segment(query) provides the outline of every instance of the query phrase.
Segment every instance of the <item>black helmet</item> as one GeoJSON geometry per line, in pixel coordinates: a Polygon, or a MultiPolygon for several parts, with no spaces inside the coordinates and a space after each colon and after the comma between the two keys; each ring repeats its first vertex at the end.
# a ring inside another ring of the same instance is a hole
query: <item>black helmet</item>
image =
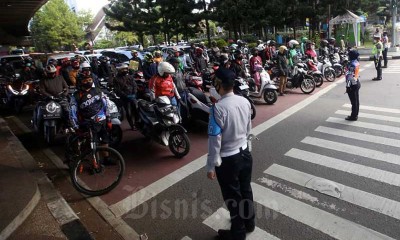
{"type": "Polygon", "coordinates": [[[348,52],[348,56],[350,61],[355,60],[357,60],[359,56],[359,54],[357,50],[353,49],[348,52]]]}
{"type": "Polygon", "coordinates": [[[219,58],[219,63],[222,67],[227,61],[229,61],[228,55],[226,54],[221,54],[219,58]]]}
{"type": "Polygon", "coordinates": [[[276,44],[277,43],[273,40],[270,40],[269,45],[270,46],[275,46],[276,44]]]}
{"type": "Polygon", "coordinates": [[[330,44],[334,44],[336,41],[337,40],[333,37],[330,37],[328,40],[328,41],[330,44]]]}
{"type": "Polygon", "coordinates": [[[323,41],[322,39],[320,43],[321,45],[322,46],[327,46],[329,44],[327,40],[323,39],[323,41]]]}
{"type": "Polygon", "coordinates": [[[242,55],[242,51],[240,50],[235,50],[233,55],[234,55],[235,60],[238,56],[242,55]]]}

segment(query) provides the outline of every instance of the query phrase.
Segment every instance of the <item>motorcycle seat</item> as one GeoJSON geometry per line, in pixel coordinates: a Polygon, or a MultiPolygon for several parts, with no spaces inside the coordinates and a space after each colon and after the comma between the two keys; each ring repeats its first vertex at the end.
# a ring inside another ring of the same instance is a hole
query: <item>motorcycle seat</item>
{"type": "Polygon", "coordinates": [[[154,112],[154,107],[153,109],[154,104],[151,103],[144,100],[140,100],[142,99],[138,100],[138,106],[145,111],[151,113],[149,112],[154,112]]]}
{"type": "Polygon", "coordinates": [[[198,100],[205,104],[208,104],[207,98],[205,94],[203,92],[196,88],[190,87],[188,88],[190,93],[194,95],[198,100]]]}

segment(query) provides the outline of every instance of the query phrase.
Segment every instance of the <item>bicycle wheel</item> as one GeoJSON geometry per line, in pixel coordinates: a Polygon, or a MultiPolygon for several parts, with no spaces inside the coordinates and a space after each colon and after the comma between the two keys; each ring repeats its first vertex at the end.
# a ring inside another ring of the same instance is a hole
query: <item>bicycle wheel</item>
{"type": "Polygon", "coordinates": [[[98,146],[93,155],[92,152],[76,162],[70,172],[73,185],[79,192],[92,196],[97,196],[105,194],[115,188],[121,180],[125,169],[125,163],[123,158],[119,152],[113,148],[98,146]],[[94,155],[98,161],[94,161],[94,155]],[[105,160],[104,156],[108,156],[109,157],[105,160]]]}

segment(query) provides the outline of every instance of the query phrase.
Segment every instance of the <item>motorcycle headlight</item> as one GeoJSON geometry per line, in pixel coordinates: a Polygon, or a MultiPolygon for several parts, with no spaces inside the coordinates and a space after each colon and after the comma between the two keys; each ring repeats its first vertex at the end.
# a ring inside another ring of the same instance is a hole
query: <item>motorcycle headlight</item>
{"type": "Polygon", "coordinates": [[[14,95],[18,95],[19,94],[18,91],[14,90],[11,85],[8,85],[7,87],[11,93],[12,92],[14,95]]]}
{"type": "Polygon", "coordinates": [[[55,102],[51,102],[46,105],[46,110],[47,112],[52,113],[56,112],[59,107],[55,102]]]}
{"type": "Polygon", "coordinates": [[[24,89],[20,92],[20,95],[26,95],[27,94],[29,89],[29,85],[25,85],[24,89]]]}
{"type": "Polygon", "coordinates": [[[174,114],[173,119],[173,123],[178,124],[180,121],[179,116],[176,114],[174,114]]]}

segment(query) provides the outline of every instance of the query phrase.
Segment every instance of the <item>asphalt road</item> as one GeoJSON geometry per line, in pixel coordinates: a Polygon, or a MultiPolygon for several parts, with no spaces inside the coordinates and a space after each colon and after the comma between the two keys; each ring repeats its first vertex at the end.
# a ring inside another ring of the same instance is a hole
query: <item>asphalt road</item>
{"type": "MultiPolygon", "coordinates": [[[[275,106],[267,106],[261,103],[257,105],[258,115],[253,123],[255,132],[260,140],[253,142],[253,190],[256,202],[257,218],[257,230],[249,235],[247,239],[399,239],[400,197],[397,193],[400,185],[400,103],[397,98],[400,87],[397,77],[400,71],[396,66],[400,61],[394,59],[384,72],[382,81],[370,81],[376,75],[371,62],[362,62],[360,100],[361,108],[358,122],[348,122],[344,120],[350,110],[344,84],[340,80],[309,96],[302,94],[297,90],[279,99],[275,106]]],[[[127,171],[123,180],[116,190],[98,199],[105,203],[112,217],[105,217],[108,222],[117,219],[121,220],[117,230],[123,237],[144,233],[151,239],[214,239],[217,228],[228,228],[229,224],[217,181],[211,181],[206,178],[204,155],[207,151],[205,130],[202,126],[191,130],[190,135],[192,146],[191,154],[181,160],[173,159],[168,149],[153,143],[143,143],[143,138],[136,132],[126,130],[120,149],[127,163],[127,171]]],[[[59,138],[59,145],[51,148],[59,157],[63,156],[63,138],[59,138]]],[[[28,124],[29,112],[19,117],[23,123],[28,124]]],[[[104,217],[104,209],[96,209],[104,217]]]]}

